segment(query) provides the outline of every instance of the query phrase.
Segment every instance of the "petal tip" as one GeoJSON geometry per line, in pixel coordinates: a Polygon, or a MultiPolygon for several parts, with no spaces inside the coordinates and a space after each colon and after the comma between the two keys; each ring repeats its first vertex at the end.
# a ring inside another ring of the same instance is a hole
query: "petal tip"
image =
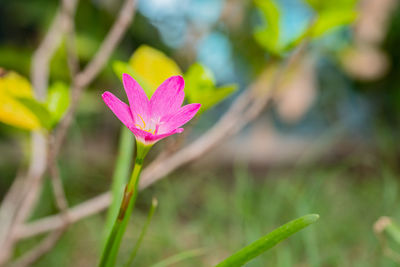
{"type": "Polygon", "coordinates": [[[111,97],[112,99],[113,94],[111,92],[107,91],[105,91],[102,95],[102,97],[103,101],[107,102],[107,99],[108,101],[111,97]]]}
{"type": "Polygon", "coordinates": [[[124,73],[123,72],[122,77],[123,80],[128,79],[133,79],[133,77],[126,73],[124,73]]]}
{"type": "Polygon", "coordinates": [[[167,79],[167,80],[175,82],[178,86],[181,91],[184,87],[185,83],[184,78],[180,75],[174,75],[176,76],[172,76],[167,79]]]}

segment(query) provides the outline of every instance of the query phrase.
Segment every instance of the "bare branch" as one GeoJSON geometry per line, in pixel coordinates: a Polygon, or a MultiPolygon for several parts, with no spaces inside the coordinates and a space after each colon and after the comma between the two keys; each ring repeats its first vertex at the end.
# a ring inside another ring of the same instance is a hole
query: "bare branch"
{"type": "Polygon", "coordinates": [[[133,18],[136,5],[136,0],[125,0],[118,17],[93,59],[88,64],[83,71],[77,74],[72,89],[72,98],[71,105],[62,121],[61,121],[56,134],[56,141],[54,154],[57,156],[66,134],[74,116],[81,94],[87,85],[88,86],[98,74],[108,60],[125,33],[133,18]]]}
{"type": "MultiPolygon", "coordinates": [[[[43,176],[46,170],[47,152],[47,143],[46,136],[40,132],[34,132],[32,135],[32,148],[30,165],[25,181],[18,186],[12,186],[10,190],[11,195],[18,193],[19,197],[14,202],[11,208],[6,202],[5,205],[8,211],[8,215],[12,220],[12,224],[6,226],[2,224],[1,227],[8,234],[0,237],[0,264],[5,261],[10,257],[15,240],[13,236],[13,232],[16,226],[23,222],[29,215],[36,200],[41,187],[43,176]]],[[[49,77],[49,69],[50,61],[54,53],[61,42],[63,32],[62,27],[63,23],[68,25],[68,21],[73,19],[67,15],[74,11],[76,6],[76,0],[69,0],[70,5],[62,7],[57,13],[45,37],[33,55],[31,70],[31,79],[36,98],[43,101],[46,97],[49,77]]],[[[4,209],[2,204],[0,211],[4,209]]]]}
{"type": "MultiPolygon", "coordinates": [[[[261,112],[278,88],[283,74],[288,68],[298,61],[309,42],[305,41],[275,72],[271,80],[268,75],[269,69],[264,72],[255,83],[254,83],[237,98],[230,108],[218,122],[209,130],[198,139],[184,148],[180,150],[164,160],[148,167],[143,170],[140,183],[140,189],[144,189],[170,173],[181,166],[190,162],[200,157],[217,145],[223,140],[241,130],[245,125],[253,120],[261,112]],[[270,82],[266,90],[264,86],[270,82]]],[[[108,191],[94,198],[84,202],[70,209],[68,212],[72,223],[103,210],[110,204],[111,196],[108,191]]],[[[49,231],[57,229],[62,225],[62,217],[58,214],[41,219],[23,226],[18,231],[18,238],[25,238],[49,231]]]]}
{"type": "Polygon", "coordinates": [[[11,267],[23,267],[30,266],[44,255],[54,247],[54,246],[62,236],[66,229],[65,227],[62,227],[51,233],[39,244],[31,250],[12,263],[11,262],[11,267]]]}
{"type": "MultiPolygon", "coordinates": [[[[84,202],[74,207],[70,208],[67,212],[68,217],[71,224],[76,222],[88,216],[95,214],[104,209],[108,206],[111,200],[111,195],[107,192],[84,202]]],[[[63,225],[63,217],[58,214],[43,218],[33,222],[20,226],[16,233],[16,238],[21,239],[31,237],[45,232],[60,229],[63,225]]]]}
{"type": "MultiPolygon", "coordinates": [[[[72,93],[72,103],[56,134],[56,142],[48,156],[50,164],[47,164],[52,175],[53,187],[57,204],[62,210],[66,210],[67,205],[61,182],[59,178],[57,168],[54,164],[59,150],[71,122],[81,94],[84,89],[97,75],[108,60],[116,46],[119,43],[133,18],[136,0],[125,0],[117,19],[96,54],[83,71],[78,73],[79,69],[79,62],[75,52],[74,27],[74,23],[73,19],[76,8],[77,0],[63,0],[63,4],[61,10],[57,14],[45,38],[33,56],[32,73],[32,82],[36,92],[37,97],[42,100],[45,98],[48,84],[49,64],[53,54],[61,42],[62,34],[65,33],[67,37],[67,44],[68,62],[73,84],[71,89],[72,93]]],[[[12,248],[18,237],[15,237],[15,229],[19,229],[20,224],[28,217],[36,200],[44,173],[46,170],[46,162],[47,154],[46,152],[47,142],[43,135],[39,134],[33,134],[33,157],[31,166],[24,188],[30,190],[24,190],[21,195],[22,199],[19,211],[16,206],[14,210],[18,212],[15,217],[14,228],[7,231],[9,236],[0,241],[2,248],[0,254],[0,264],[9,258],[12,248]]],[[[54,238],[59,231],[53,234],[38,247],[26,255],[27,262],[31,262],[32,258],[36,258],[41,253],[50,249],[52,245],[48,244],[55,244],[59,237],[54,238]]],[[[69,213],[64,211],[62,219],[58,225],[57,230],[67,226],[66,217],[69,223],[69,213]]],[[[73,213],[72,218],[76,215],[79,220],[80,209],[77,209],[77,213],[73,213]]],[[[14,218],[14,214],[10,215],[14,218]]],[[[24,257],[22,262],[25,262],[24,257]]]]}
{"type": "Polygon", "coordinates": [[[61,11],[58,11],[50,27],[50,28],[42,42],[34,53],[33,56],[31,68],[31,81],[37,97],[41,100],[45,99],[47,92],[48,83],[49,77],[49,69],[50,61],[54,53],[61,43],[62,37],[63,32],[61,31],[63,16],[61,11]]]}
{"type": "Polygon", "coordinates": [[[49,164],[49,170],[52,184],[53,192],[56,204],[61,213],[65,215],[64,218],[64,222],[65,220],[67,224],[68,218],[67,212],[68,208],[68,203],[62,183],[62,182],[57,165],[57,163],[51,163],[53,164],[49,164]]]}
{"type": "MultiPolygon", "coordinates": [[[[13,219],[12,224],[7,226],[2,223],[1,228],[9,234],[0,237],[0,264],[8,259],[10,255],[14,241],[11,235],[13,227],[19,223],[13,222],[24,218],[29,213],[30,207],[23,208],[22,211],[18,207],[24,207],[24,203],[32,203],[35,199],[41,183],[41,178],[45,172],[47,153],[46,154],[47,143],[46,138],[40,132],[33,132],[32,137],[31,160],[26,179],[20,186],[12,186],[10,190],[11,196],[16,194],[20,197],[10,205],[5,202],[0,208],[0,214],[7,207],[9,217],[13,219]]],[[[49,63],[51,58],[61,41],[62,36],[61,25],[62,18],[61,11],[58,11],[45,37],[33,55],[31,69],[31,79],[36,98],[41,100],[45,99],[47,92],[49,69],[49,63]]]]}
{"type": "Polygon", "coordinates": [[[77,0],[62,0],[63,8],[63,13],[66,18],[72,18],[70,19],[65,19],[63,27],[66,39],[67,61],[70,73],[71,78],[72,82],[79,71],[79,59],[76,51],[75,40],[75,24],[74,19],[76,11],[77,0]]]}
{"type": "Polygon", "coordinates": [[[77,87],[86,87],[96,77],[110,57],[112,53],[115,49],[118,44],[121,40],[133,19],[137,0],[125,0],[118,16],[110,31],[102,43],[98,51],[94,57],[85,68],[82,72],[78,74],[77,81],[77,87]]]}

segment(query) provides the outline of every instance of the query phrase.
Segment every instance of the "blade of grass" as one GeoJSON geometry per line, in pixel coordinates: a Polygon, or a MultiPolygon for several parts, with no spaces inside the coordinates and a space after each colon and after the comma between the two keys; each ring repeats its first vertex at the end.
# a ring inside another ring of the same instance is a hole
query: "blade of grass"
{"type": "Polygon", "coordinates": [[[103,246],[104,248],[107,239],[107,235],[111,232],[112,227],[116,217],[117,217],[124,190],[124,185],[126,184],[130,174],[134,148],[135,142],[134,136],[130,130],[122,125],[119,140],[118,155],[116,160],[116,164],[112,180],[111,193],[112,191],[112,202],[108,210],[107,215],[106,221],[103,234],[103,246]]]}
{"type": "Polygon", "coordinates": [[[153,198],[150,210],[148,214],[148,216],[144,226],[143,227],[139,237],[136,243],[134,248],[131,253],[130,257],[128,261],[125,265],[125,267],[127,267],[131,266],[136,256],[138,250],[141,244],[149,226],[156,208],[158,206],[158,202],[156,198],[153,198]]]}
{"type": "Polygon", "coordinates": [[[256,241],[235,253],[223,261],[219,263],[216,267],[230,267],[241,266],[273,247],[277,244],[291,235],[310,225],[318,220],[319,215],[315,214],[309,214],[294,220],[278,228],[256,241]]]}
{"type": "Polygon", "coordinates": [[[188,259],[190,258],[197,257],[204,254],[206,250],[207,249],[200,248],[199,249],[195,249],[186,251],[180,253],[167,258],[151,266],[152,267],[166,267],[188,259]]]}

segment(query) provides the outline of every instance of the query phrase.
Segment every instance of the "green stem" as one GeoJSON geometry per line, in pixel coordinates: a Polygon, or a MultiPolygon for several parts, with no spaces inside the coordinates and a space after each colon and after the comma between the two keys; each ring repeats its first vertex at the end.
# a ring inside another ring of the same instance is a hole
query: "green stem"
{"type": "Polygon", "coordinates": [[[137,153],[135,161],[135,165],[129,183],[126,185],[118,216],[115,221],[113,227],[109,236],[107,240],[105,248],[103,252],[99,266],[102,267],[110,267],[115,266],[116,259],[123,235],[125,231],[135,204],[138,192],[139,179],[142,168],[143,161],[145,157],[151,146],[146,146],[140,143],[137,143],[137,153]]]}
{"type": "Polygon", "coordinates": [[[143,227],[139,237],[136,243],[134,248],[131,253],[130,257],[128,261],[125,265],[125,267],[127,267],[131,266],[137,254],[139,248],[141,244],[149,226],[156,208],[158,204],[157,199],[153,198],[151,207],[145,224],[143,227]]]}
{"type": "Polygon", "coordinates": [[[130,130],[122,125],[119,139],[119,143],[118,154],[112,180],[112,184],[111,188],[112,194],[112,202],[108,210],[103,235],[102,249],[104,249],[107,239],[108,235],[112,230],[114,223],[116,217],[117,217],[120,205],[123,195],[124,191],[124,187],[128,180],[130,173],[132,159],[134,150],[133,150],[135,143],[135,139],[130,130]]]}

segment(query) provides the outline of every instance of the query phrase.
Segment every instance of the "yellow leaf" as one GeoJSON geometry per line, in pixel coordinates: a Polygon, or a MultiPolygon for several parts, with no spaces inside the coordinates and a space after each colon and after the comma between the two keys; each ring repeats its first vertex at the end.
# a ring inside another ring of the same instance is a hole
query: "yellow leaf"
{"type": "Polygon", "coordinates": [[[133,76],[142,86],[148,96],[150,97],[161,83],[168,78],[175,75],[182,75],[181,71],[179,67],[175,62],[160,51],[146,45],[142,45],[135,51],[131,58],[129,62],[130,67],[134,70],[133,76]]]}
{"type": "Polygon", "coordinates": [[[37,129],[40,127],[40,123],[37,117],[25,106],[19,102],[16,98],[20,98],[22,97],[29,98],[33,98],[32,93],[32,89],[28,81],[23,77],[13,72],[9,72],[0,76],[0,121],[7,124],[20,128],[31,130],[37,129]]]}

